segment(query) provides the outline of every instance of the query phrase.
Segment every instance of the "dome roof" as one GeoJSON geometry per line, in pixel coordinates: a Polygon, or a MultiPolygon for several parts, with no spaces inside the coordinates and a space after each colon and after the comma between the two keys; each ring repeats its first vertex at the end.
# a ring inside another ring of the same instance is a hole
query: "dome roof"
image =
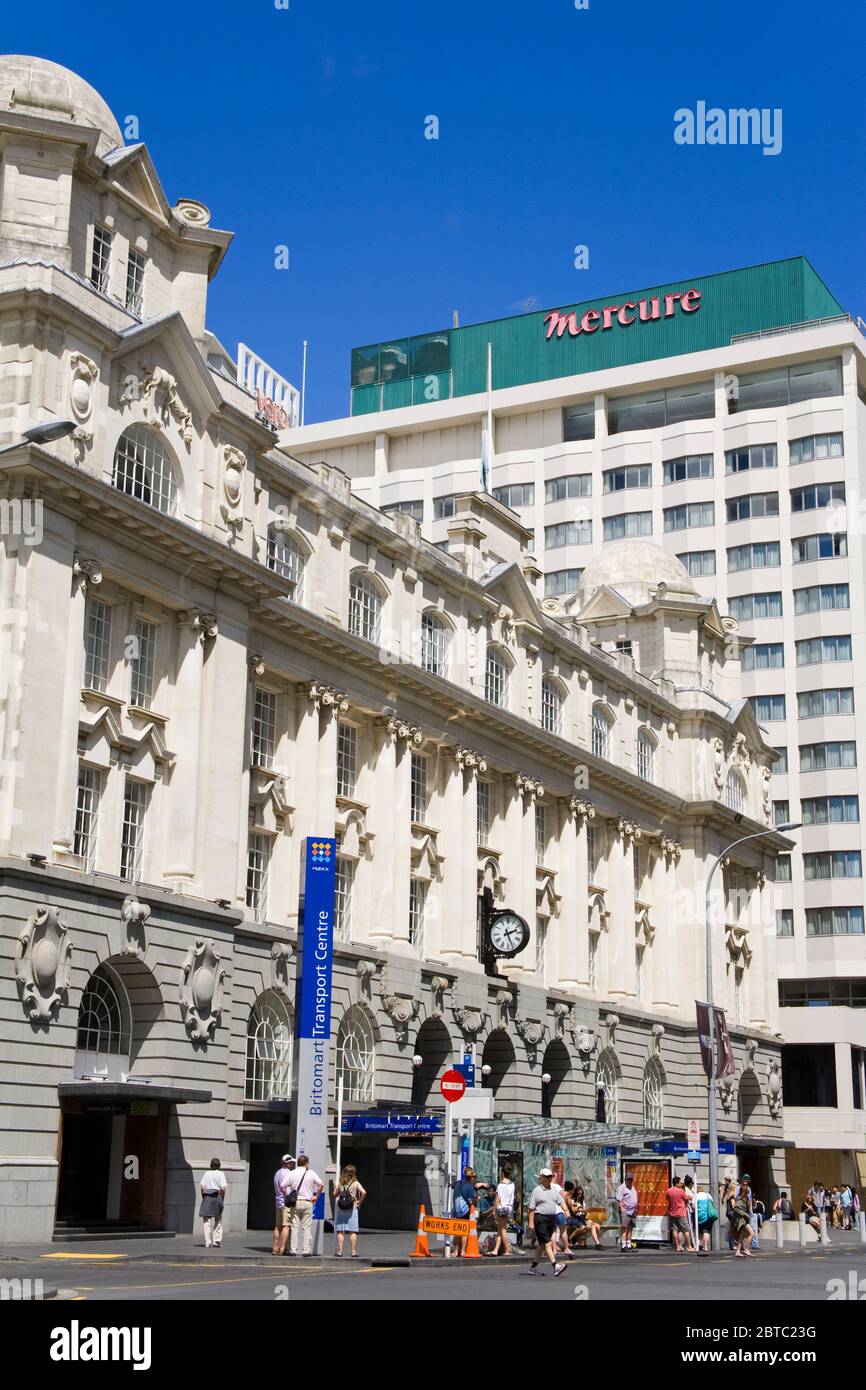
{"type": "Polygon", "coordinates": [[[660,583],[664,583],[670,596],[677,598],[692,599],[697,596],[697,591],[683,564],[677,557],[653,542],[641,538],[606,545],[592,558],[584,571],[577,591],[579,601],[584,604],[596,590],[606,585],[615,590],[634,606],[650,601],[660,583]]]}
{"type": "Polygon", "coordinates": [[[100,133],[97,145],[97,154],[102,155],[124,143],[120,128],[109,107],[96,90],[74,72],[46,59],[19,55],[0,55],[0,109],[14,110],[55,120],[59,119],[98,129],[100,133]]]}

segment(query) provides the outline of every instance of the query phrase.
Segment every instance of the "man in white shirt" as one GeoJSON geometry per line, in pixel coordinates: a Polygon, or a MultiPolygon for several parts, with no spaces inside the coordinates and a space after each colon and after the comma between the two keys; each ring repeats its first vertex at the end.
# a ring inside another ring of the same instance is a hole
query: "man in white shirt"
{"type": "Polygon", "coordinates": [[[284,1185],[284,1192],[287,1198],[286,1205],[291,1212],[290,1253],[295,1256],[301,1253],[298,1249],[299,1232],[303,1230],[303,1255],[307,1257],[311,1255],[312,1235],[312,1215],[315,1204],[324,1187],[321,1178],[309,1168],[309,1157],[302,1153],[297,1159],[297,1167],[288,1176],[284,1185]],[[293,1192],[297,1194],[296,1202],[292,1205],[288,1194],[293,1192]]]}

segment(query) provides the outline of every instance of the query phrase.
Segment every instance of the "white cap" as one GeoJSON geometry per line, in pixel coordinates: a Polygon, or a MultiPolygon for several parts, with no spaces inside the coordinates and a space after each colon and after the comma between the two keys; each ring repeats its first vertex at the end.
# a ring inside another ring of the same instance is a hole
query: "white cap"
{"type": "Polygon", "coordinates": [[[544,1168],[539,1171],[539,1177],[545,1176],[554,1177],[554,1171],[548,1168],[544,1168]]]}

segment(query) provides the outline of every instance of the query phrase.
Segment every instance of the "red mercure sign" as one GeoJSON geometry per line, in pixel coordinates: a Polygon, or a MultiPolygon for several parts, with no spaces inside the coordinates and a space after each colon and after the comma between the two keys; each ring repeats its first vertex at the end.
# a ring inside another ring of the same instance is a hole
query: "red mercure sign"
{"type": "Polygon", "coordinates": [[[466,1082],[461,1073],[455,1070],[445,1072],[440,1082],[440,1091],[447,1102],[453,1102],[461,1099],[466,1089],[466,1082]]]}
{"type": "Polygon", "coordinates": [[[599,329],[603,331],[611,329],[615,320],[620,326],[627,327],[637,322],[643,323],[675,316],[678,307],[685,314],[695,313],[701,306],[701,290],[690,289],[683,293],[671,293],[637,301],[626,301],[621,305],[606,306],[600,310],[590,309],[584,313],[578,325],[575,311],[567,314],[553,309],[543,317],[547,326],[546,339],[550,340],[555,333],[560,339],[566,331],[571,337],[583,333],[591,334],[599,329]],[[662,311],[662,297],[665,305],[662,311]]]}
{"type": "Polygon", "coordinates": [[[266,396],[258,389],[256,395],[257,410],[269,424],[281,430],[287,429],[289,425],[289,417],[285,409],[274,402],[272,398],[266,396]]]}

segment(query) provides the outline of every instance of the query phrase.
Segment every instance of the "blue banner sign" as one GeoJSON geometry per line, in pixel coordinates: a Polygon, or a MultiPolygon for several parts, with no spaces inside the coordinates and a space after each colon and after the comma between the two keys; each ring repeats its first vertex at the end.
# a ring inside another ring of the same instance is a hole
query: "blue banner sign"
{"type": "MultiPolygon", "coordinates": [[[[690,1155],[691,1151],[687,1142],[679,1141],[654,1141],[650,1146],[653,1152],[666,1155],[690,1155]]],[[[732,1141],[719,1141],[718,1150],[721,1155],[735,1155],[736,1147],[732,1141]]],[[[707,1155],[709,1151],[707,1143],[703,1143],[700,1151],[701,1155],[707,1155]]]]}
{"type": "Polygon", "coordinates": [[[352,1115],[343,1117],[342,1126],[342,1133],[361,1133],[424,1134],[440,1134],[443,1130],[443,1122],[440,1116],[416,1115],[402,1116],[390,1115],[352,1115]]]}

